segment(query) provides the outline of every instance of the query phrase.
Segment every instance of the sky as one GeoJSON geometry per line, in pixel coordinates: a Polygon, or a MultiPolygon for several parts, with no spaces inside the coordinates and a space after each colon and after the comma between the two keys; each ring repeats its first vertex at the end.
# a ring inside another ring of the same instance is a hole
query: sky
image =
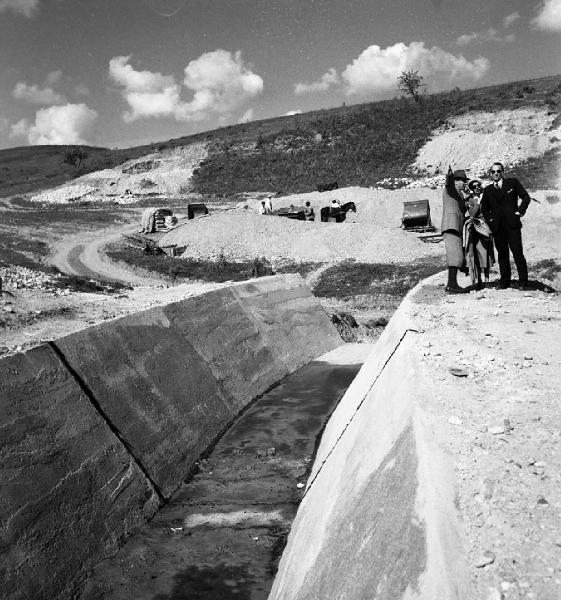
{"type": "Polygon", "coordinates": [[[241,122],[396,97],[399,73],[413,69],[423,76],[427,92],[476,87],[561,73],[561,0],[0,0],[0,148],[42,144],[87,144],[109,147],[126,147],[165,140],[241,122]]]}

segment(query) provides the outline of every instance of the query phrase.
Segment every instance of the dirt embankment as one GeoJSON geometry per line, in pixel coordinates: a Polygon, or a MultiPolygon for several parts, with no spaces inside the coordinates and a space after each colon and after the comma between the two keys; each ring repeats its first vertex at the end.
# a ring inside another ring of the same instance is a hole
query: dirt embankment
{"type": "Polygon", "coordinates": [[[154,198],[164,202],[167,197],[175,197],[183,195],[189,191],[193,172],[207,155],[206,144],[194,143],[187,146],[182,146],[149,154],[137,159],[128,161],[116,167],[90,173],[61,186],[32,196],[33,201],[47,203],[72,203],[77,201],[100,202],[115,202],[121,204],[131,204],[145,198],[154,198]]]}
{"type": "Polygon", "coordinates": [[[420,150],[414,166],[430,174],[445,173],[450,165],[467,170],[472,177],[484,177],[493,162],[498,161],[509,167],[529,159],[542,157],[547,151],[561,149],[561,129],[554,124],[557,115],[546,110],[525,108],[511,111],[481,112],[470,113],[453,118],[433,133],[433,137],[420,150]]]}

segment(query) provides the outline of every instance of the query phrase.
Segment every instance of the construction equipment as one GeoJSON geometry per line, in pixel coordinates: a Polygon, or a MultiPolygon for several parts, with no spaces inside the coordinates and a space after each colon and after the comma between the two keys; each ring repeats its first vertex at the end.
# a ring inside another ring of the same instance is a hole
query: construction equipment
{"type": "Polygon", "coordinates": [[[188,220],[190,220],[202,216],[206,215],[209,213],[208,209],[204,203],[191,203],[187,205],[188,220]]]}
{"type": "Polygon", "coordinates": [[[290,207],[280,207],[279,209],[272,212],[273,215],[285,217],[290,219],[299,220],[306,220],[304,207],[300,206],[296,207],[291,205],[290,207]]]}
{"type": "Polygon", "coordinates": [[[141,219],[142,233],[153,233],[157,231],[165,231],[170,228],[166,221],[166,217],[172,217],[173,213],[171,209],[162,207],[149,207],[144,210],[141,219]]]}
{"type": "Polygon", "coordinates": [[[425,199],[426,200],[408,201],[403,203],[403,214],[401,222],[401,227],[407,231],[422,232],[436,231],[431,221],[430,207],[429,200],[425,199]]]}

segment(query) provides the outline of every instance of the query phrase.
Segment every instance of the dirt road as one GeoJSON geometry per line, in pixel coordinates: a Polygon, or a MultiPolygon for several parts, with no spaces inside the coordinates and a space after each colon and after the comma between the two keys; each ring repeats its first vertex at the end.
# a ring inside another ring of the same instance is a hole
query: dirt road
{"type": "Polygon", "coordinates": [[[134,272],[129,268],[111,261],[103,254],[103,247],[120,239],[122,234],[130,231],[119,227],[101,231],[81,232],[70,239],[66,238],[56,244],[56,249],[49,262],[63,273],[90,278],[101,281],[115,282],[132,285],[160,285],[164,280],[152,275],[143,275],[141,271],[134,272]]]}

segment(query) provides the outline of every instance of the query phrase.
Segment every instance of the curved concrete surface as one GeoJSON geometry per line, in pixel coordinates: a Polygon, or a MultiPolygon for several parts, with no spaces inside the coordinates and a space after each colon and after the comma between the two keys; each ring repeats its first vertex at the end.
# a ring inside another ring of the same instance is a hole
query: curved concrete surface
{"type": "Polygon", "coordinates": [[[137,531],[116,555],[99,564],[80,596],[81,600],[152,600],[156,598],[196,598],[202,600],[245,598],[265,600],[270,590],[281,552],[304,490],[302,486],[311,467],[318,435],[371,349],[368,344],[347,344],[319,357],[286,377],[278,384],[257,399],[240,415],[203,460],[196,475],[183,484],[167,505],[148,523],[137,531]]]}
{"type": "Polygon", "coordinates": [[[116,547],[118,541],[155,512],[188,475],[199,455],[210,445],[243,407],[293,370],[341,344],[341,338],[299,276],[278,276],[246,282],[99,325],[0,361],[0,534],[0,577],[5,584],[1,598],[45,600],[71,597],[86,569],[116,547]]]}
{"type": "Polygon", "coordinates": [[[404,301],[332,416],[323,436],[316,460],[270,595],[270,600],[357,599],[397,600],[401,599],[446,600],[472,599],[465,552],[462,545],[463,532],[454,502],[455,497],[453,472],[437,443],[417,400],[421,374],[419,369],[415,328],[409,316],[412,296],[419,290],[417,286],[404,301]]]}

